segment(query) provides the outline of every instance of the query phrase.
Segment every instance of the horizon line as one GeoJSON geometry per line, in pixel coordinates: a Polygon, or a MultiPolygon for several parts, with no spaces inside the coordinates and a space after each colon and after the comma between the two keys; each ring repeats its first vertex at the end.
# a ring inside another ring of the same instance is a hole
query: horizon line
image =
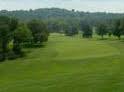
{"type": "Polygon", "coordinates": [[[119,14],[124,14],[124,12],[117,12],[103,11],[91,11],[93,10],[89,11],[91,10],[87,11],[83,10],[69,9],[65,8],[53,7],[45,7],[47,8],[43,7],[45,8],[36,8],[22,9],[11,9],[13,10],[5,9],[0,9],[0,11],[10,11],[8,12],[15,11],[28,11],[32,10],[35,11],[33,10],[44,9],[62,9],[70,11],[75,10],[73,11],[78,12],[91,13],[106,13],[119,14]]]}

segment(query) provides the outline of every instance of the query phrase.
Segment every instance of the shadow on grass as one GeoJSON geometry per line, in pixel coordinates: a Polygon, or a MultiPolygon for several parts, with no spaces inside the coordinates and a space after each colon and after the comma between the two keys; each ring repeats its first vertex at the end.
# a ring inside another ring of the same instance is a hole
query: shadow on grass
{"type": "Polygon", "coordinates": [[[100,41],[108,40],[108,38],[97,38],[97,40],[102,40],[100,41]]]}
{"type": "Polygon", "coordinates": [[[47,45],[43,44],[32,44],[34,45],[30,44],[26,44],[22,46],[25,48],[43,48],[47,45]]]}
{"type": "Polygon", "coordinates": [[[124,41],[124,39],[119,40],[118,38],[114,37],[109,37],[107,38],[108,37],[101,39],[103,38],[96,38],[96,40],[103,41],[124,41]]]}
{"type": "Polygon", "coordinates": [[[123,40],[119,40],[122,42],[124,42],[124,39],[121,39],[123,40]]]}
{"type": "Polygon", "coordinates": [[[6,62],[6,60],[12,61],[17,59],[22,58],[22,59],[26,57],[28,57],[26,56],[33,51],[31,49],[39,48],[43,48],[47,45],[45,44],[32,44],[34,45],[30,44],[24,44],[22,47],[25,49],[23,50],[22,50],[21,54],[16,55],[18,54],[16,54],[12,51],[10,51],[6,53],[6,56],[3,60],[1,52],[0,54],[0,64],[6,62]]]}
{"type": "Polygon", "coordinates": [[[7,53],[5,58],[3,60],[1,56],[0,58],[0,64],[1,64],[7,61],[11,61],[21,58],[23,58],[27,55],[25,54],[27,53],[23,52],[20,54],[16,54],[12,52],[8,52],[10,53],[7,53]]]}

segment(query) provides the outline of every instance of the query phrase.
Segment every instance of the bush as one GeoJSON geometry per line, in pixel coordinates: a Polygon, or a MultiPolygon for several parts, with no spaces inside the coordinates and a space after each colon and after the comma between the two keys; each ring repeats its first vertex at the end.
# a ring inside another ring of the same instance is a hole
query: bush
{"type": "Polygon", "coordinates": [[[0,62],[4,61],[5,59],[5,57],[3,57],[3,53],[1,51],[0,53],[0,62]]]}
{"type": "Polygon", "coordinates": [[[12,60],[18,58],[18,56],[12,51],[8,52],[8,55],[7,56],[9,60],[12,60]]]}
{"type": "Polygon", "coordinates": [[[9,51],[7,55],[8,60],[13,60],[24,56],[24,53],[19,54],[15,54],[13,51],[9,51]]]}

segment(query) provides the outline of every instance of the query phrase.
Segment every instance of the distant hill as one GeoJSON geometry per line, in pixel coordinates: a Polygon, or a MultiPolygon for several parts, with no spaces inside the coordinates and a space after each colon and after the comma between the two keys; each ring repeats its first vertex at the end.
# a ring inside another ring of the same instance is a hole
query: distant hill
{"type": "Polygon", "coordinates": [[[97,12],[93,13],[87,12],[82,12],[73,10],[71,11],[65,9],[53,8],[41,8],[43,9],[27,10],[22,10],[12,11],[2,10],[0,11],[0,15],[12,16],[16,17],[21,20],[23,21],[27,21],[33,19],[40,19],[44,20],[55,19],[76,19],[81,20],[88,21],[93,24],[96,22],[103,21],[103,22],[108,21],[112,21],[110,20],[117,19],[123,17],[124,17],[124,14],[114,13],[97,12]]]}

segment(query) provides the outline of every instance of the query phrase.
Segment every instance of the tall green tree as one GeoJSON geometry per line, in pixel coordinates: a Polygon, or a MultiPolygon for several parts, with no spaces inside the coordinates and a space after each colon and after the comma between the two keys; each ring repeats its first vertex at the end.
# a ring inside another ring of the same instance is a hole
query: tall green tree
{"type": "Polygon", "coordinates": [[[82,35],[82,37],[87,38],[92,38],[93,32],[91,28],[88,24],[83,24],[85,25],[81,25],[82,35]]]}
{"type": "Polygon", "coordinates": [[[1,60],[5,60],[8,48],[8,44],[10,40],[11,41],[13,37],[13,33],[16,28],[17,24],[18,24],[17,19],[15,23],[14,21],[16,20],[13,18],[11,18],[4,16],[0,16],[0,36],[1,50],[1,60]]]}
{"type": "Polygon", "coordinates": [[[123,35],[124,33],[124,19],[120,19],[116,21],[115,20],[114,30],[113,31],[113,35],[118,37],[118,39],[121,39],[121,35],[123,35]]]}
{"type": "Polygon", "coordinates": [[[107,29],[105,24],[99,24],[96,29],[96,33],[102,37],[102,39],[105,37],[103,36],[107,34],[107,29]]]}
{"type": "Polygon", "coordinates": [[[23,43],[28,41],[31,40],[32,36],[30,31],[26,25],[24,24],[20,24],[14,32],[13,46],[13,50],[15,54],[20,55],[21,55],[22,51],[21,48],[22,50],[22,45],[23,43]]]}
{"type": "Polygon", "coordinates": [[[0,28],[0,35],[1,49],[1,59],[2,61],[5,60],[7,51],[8,50],[7,46],[10,39],[9,40],[10,36],[9,37],[10,33],[9,35],[9,29],[8,25],[4,24],[5,25],[1,25],[0,28]]]}
{"type": "Polygon", "coordinates": [[[44,42],[48,40],[48,35],[49,35],[46,24],[44,22],[36,20],[33,20],[29,22],[28,25],[28,26],[32,33],[33,39],[33,41],[35,44],[44,42]]]}
{"type": "Polygon", "coordinates": [[[123,31],[121,25],[121,21],[120,20],[116,20],[114,26],[113,35],[118,37],[118,39],[120,39],[123,31]]]}
{"type": "Polygon", "coordinates": [[[70,25],[65,29],[65,35],[68,36],[74,36],[74,35],[78,34],[78,31],[77,27],[70,25]]]}

